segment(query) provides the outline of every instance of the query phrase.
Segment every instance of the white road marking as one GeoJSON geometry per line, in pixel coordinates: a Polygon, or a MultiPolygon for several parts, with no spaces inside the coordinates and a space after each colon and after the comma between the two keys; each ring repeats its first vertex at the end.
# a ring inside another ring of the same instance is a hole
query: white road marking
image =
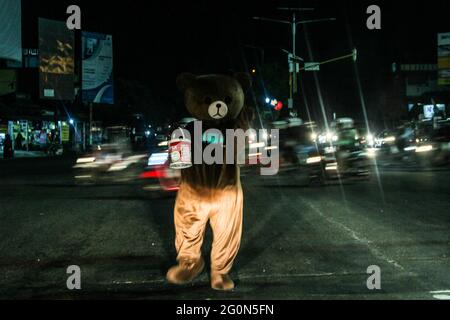
{"type": "Polygon", "coordinates": [[[348,273],[345,272],[341,273],[314,273],[292,274],[249,274],[245,275],[239,274],[238,277],[240,279],[249,279],[268,278],[287,278],[308,277],[320,277],[341,276],[346,276],[351,274],[353,273],[348,273]]]}
{"type": "Polygon", "coordinates": [[[345,225],[326,215],[318,208],[304,199],[300,198],[303,202],[313,210],[320,216],[330,223],[334,225],[343,230],[350,235],[350,237],[360,243],[365,245],[374,256],[389,263],[393,265],[398,269],[405,270],[405,268],[396,261],[388,257],[384,254],[377,248],[373,245],[372,241],[365,238],[360,235],[355,231],[345,225]]]}
{"type": "Polygon", "coordinates": [[[433,295],[433,298],[441,300],[450,300],[450,295],[445,295],[439,294],[437,295],[433,295]]]}
{"type": "Polygon", "coordinates": [[[430,294],[433,294],[433,298],[441,300],[450,300],[450,290],[440,290],[436,291],[430,291],[430,294]]]}

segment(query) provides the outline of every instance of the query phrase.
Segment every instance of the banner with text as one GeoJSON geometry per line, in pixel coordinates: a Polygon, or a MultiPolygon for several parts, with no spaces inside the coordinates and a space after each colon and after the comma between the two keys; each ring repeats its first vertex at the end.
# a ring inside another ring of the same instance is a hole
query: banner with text
{"type": "Polygon", "coordinates": [[[107,104],[114,104],[113,70],[113,51],[112,36],[103,34],[88,32],[82,32],[82,97],[84,102],[89,102],[107,104]]]}

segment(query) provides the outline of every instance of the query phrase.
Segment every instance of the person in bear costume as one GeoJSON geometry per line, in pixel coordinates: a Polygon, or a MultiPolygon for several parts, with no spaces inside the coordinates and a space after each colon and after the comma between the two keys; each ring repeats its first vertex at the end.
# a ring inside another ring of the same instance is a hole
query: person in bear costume
{"type": "MultiPolygon", "coordinates": [[[[213,240],[211,254],[211,270],[210,279],[212,288],[216,290],[230,290],[234,289],[234,283],[228,275],[239,250],[242,232],[243,214],[243,193],[240,178],[240,172],[238,164],[226,164],[225,159],[227,144],[223,140],[224,156],[223,164],[207,164],[202,160],[202,164],[196,164],[192,160],[193,166],[181,170],[181,181],[174,208],[175,240],[178,264],[168,270],[166,278],[169,282],[175,284],[185,284],[190,282],[202,272],[205,264],[201,254],[201,247],[203,242],[206,226],[209,220],[213,235],[213,240]]],[[[236,73],[231,76],[215,74],[197,76],[185,72],[177,77],[177,86],[184,94],[186,107],[190,114],[202,123],[202,133],[211,128],[220,130],[225,140],[225,129],[240,129],[247,130],[254,114],[245,104],[245,90],[251,86],[251,79],[247,73],[236,73]]],[[[201,143],[197,143],[194,134],[194,125],[191,121],[185,128],[190,134],[192,140],[191,147],[193,156],[195,147],[205,148],[208,144],[203,135],[201,143]]],[[[233,152],[236,161],[238,151],[235,146],[233,152]]]]}

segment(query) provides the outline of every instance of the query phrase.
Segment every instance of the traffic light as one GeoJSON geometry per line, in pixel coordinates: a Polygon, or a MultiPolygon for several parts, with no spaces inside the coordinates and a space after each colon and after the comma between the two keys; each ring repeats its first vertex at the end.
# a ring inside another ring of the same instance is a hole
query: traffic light
{"type": "Polygon", "coordinates": [[[283,107],[284,106],[282,102],[277,100],[278,99],[272,99],[268,97],[265,100],[266,104],[270,105],[274,110],[279,111],[280,111],[283,107]]]}
{"type": "Polygon", "coordinates": [[[283,103],[280,101],[275,105],[274,109],[277,111],[280,111],[283,107],[283,103]]]}

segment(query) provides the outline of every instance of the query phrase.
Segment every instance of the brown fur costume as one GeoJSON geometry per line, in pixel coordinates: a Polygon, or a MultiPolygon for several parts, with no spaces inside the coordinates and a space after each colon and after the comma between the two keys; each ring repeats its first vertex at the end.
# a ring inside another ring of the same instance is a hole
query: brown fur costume
{"type": "MultiPolygon", "coordinates": [[[[168,282],[179,284],[190,282],[202,271],[204,264],[201,254],[201,249],[206,226],[209,220],[213,234],[213,240],[211,256],[211,285],[213,289],[222,290],[230,290],[234,288],[234,284],[228,275],[238,251],[240,245],[242,229],[243,196],[240,178],[240,172],[236,160],[236,150],[233,150],[235,158],[235,164],[225,164],[226,145],[224,140],[224,164],[194,164],[189,168],[181,170],[181,183],[175,206],[174,215],[176,234],[176,243],[178,265],[171,268],[167,274],[168,282]]],[[[211,75],[196,76],[191,74],[181,74],[177,80],[177,85],[185,93],[185,103],[188,110],[193,116],[202,122],[202,133],[211,127],[220,130],[224,138],[226,129],[242,129],[247,130],[253,114],[244,104],[245,97],[244,90],[250,87],[251,81],[249,75],[241,73],[229,76],[215,74],[211,75]]],[[[204,148],[207,143],[195,140],[192,123],[186,128],[191,133],[192,149],[199,147],[204,148]]]]}

